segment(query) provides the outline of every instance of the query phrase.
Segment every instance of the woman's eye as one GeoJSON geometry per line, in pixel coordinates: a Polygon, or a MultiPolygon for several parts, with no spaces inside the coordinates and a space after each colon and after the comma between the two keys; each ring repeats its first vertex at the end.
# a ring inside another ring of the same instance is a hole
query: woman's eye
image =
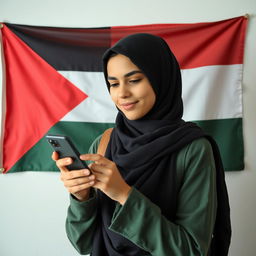
{"type": "Polygon", "coordinates": [[[141,79],[135,79],[128,81],[133,84],[135,84],[141,81],[141,79]]]}
{"type": "Polygon", "coordinates": [[[118,83],[114,83],[110,84],[110,87],[114,87],[118,86],[118,83]]]}

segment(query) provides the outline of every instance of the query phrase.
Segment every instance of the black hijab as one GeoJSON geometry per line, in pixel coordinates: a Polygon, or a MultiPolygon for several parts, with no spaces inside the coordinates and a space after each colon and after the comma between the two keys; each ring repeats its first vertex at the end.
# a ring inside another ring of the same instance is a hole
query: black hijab
{"type": "MultiPolygon", "coordinates": [[[[181,95],[181,77],[180,68],[176,59],[166,42],[162,38],[148,34],[141,33],[128,36],[122,39],[111,48],[104,53],[103,60],[104,76],[109,89],[109,84],[107,80],[107,64],[110,57],[114,54],[121,54],[126,56],[146,75],[150,82],[156,95],[156,101],[154,106],[145,116],[138,120],[128,120],[121,111],[118,112],[116,120],[116,126],[113,130],[106,152],[106,157],[115,162],[121,174],[129,185],[135,187],[146,196],[154,203],[160,207],[163,215],[171,221],[175,221],[176,205],[176,201],[179,188],[177,186],[175,181],[176,173],[176,156],[179,150],[196,139],[206,136],[202,130],[193,123],[182,121],[183,109],[183,105],[181,95]]],[[[112,218],[115,207],[115,202],[99,191],[98,196],[99,205],[98,215],[100,222],[95,237],[93,245],[93,255],[98,256],[109,255],[114,256],[129,255],[134,256],[146,253],[134,244],[120,235],[113,232],[108,229],[112,218]]],[[[221,197],[224,192],[226,214],[225,223],[229,221],[229,207],[223,169],[216,144],[211,138],[207,137],[211,142],[216,159],[216,166],[219,170],[220,174],[216,175],[222,180],[221,186],[222,190],[221,197]]],[[[217,244],[222,246],[227,253],[230,240],[224,245],[217,244]]],[[[224,253],[215,255],[221,256],[228,255],[224,253]]],[[[230,231],[228,227],[226,231],[230,231]]]]}

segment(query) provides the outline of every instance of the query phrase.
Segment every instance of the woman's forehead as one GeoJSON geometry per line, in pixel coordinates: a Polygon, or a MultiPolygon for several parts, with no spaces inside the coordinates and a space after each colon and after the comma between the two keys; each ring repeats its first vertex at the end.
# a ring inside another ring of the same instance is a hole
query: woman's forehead
{"type": "Polygon", "coordinates": [[[134,73],[136,73],[140,72],[141,74],[142,72],[139,67],[138,67],[127,57],[121,54],[119,54],[112,57],[108,60],[107,66],[107,70],[108,76],[113,76],[116,74],[122,74],[125,76],[131,75],[129,74],[132,72],[137,71],[139,71],[134,73]]]}

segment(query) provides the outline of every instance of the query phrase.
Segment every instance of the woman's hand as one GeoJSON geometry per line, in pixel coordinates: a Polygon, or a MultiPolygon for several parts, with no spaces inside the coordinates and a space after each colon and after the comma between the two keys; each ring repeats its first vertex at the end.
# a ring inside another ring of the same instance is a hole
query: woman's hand
{"type": "Polygon", "coordinates": [[[92,186],[100,190],[107,195],[107,196],[123,205],[126,201],[128,197],[131,187],[125,182],[120,173],[115,163],[106,158],[99,154],[85,154],[80,157],[83,160],[89,160],[95,162],[90,165],[90,169],[96,178],[95,182],[96,183],[92,186]]]}
{"type": "Polygon", "coordinates": [[[89,197],[90,189],[95,183],[95,175],[90,174],[90,172],[88,169],[74,170],[70,171],[65,167],[72,163],[72,159],[70,158],[66,158],[58,159],[58,153],[53,151],[52,158],[56,163],[57,167],[59,168],[61,172],[60,179],[63,181],[64,185],[68,191],[70,193],[76,197],[79,201],[84,201],[88,199],[89,197]]]}

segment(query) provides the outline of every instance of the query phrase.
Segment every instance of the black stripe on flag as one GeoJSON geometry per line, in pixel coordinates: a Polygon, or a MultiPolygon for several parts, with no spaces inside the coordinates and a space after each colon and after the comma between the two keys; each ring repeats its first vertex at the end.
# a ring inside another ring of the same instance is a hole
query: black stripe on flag
{"type": "Polygon", "coordinates": [[[57,70],[89,71],[96,72],[101,72],[102,70],[101,58],[106,49],[110,47],[111,42],[110,33],[110,27],[100,28],[67,28],[47,27],[20,25],[7,23],[8,28],[13,32],[49,64],[57,70]]]}

